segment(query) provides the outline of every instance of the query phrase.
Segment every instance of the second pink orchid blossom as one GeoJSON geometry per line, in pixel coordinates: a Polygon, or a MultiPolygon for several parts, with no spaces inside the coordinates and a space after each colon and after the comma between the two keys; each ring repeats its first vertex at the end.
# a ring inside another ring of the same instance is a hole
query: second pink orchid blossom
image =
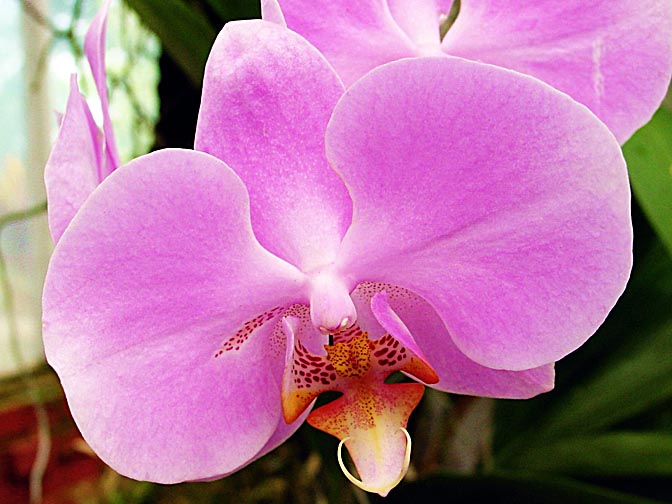
{"type": "Polygon", "coordinates": [[[264,0],[264,18],[282,23],[301,34],[323,52],[348,86],[377,65],[403,58],[430,55],[450,55],[497,65],[536,77],[569,95],[592,110],[612,131],[622,144],[649,120],[665,96],[672,72],[672,3],[667,0],[461,0],[456,20],[442,39],[439,30],[454,6],[453,0],[364,0],[356,2],[345,0],[264,0]]]}

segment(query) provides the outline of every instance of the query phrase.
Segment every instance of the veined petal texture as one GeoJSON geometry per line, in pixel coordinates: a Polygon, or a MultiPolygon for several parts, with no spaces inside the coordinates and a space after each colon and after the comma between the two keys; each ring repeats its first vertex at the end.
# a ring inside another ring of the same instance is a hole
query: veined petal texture
{"type": "Polygon", "coordinates": [[[119,166],[120,162],[109,112],[109,105],[105,58],[105,49],[108,13],[111,0],[104,0],[87,33],[85,39],[84,49],[90,66],[101,104],[102,111],[105,153],[103,165],[103,177],[108,175],[119,166]]]}
{"type": "Polygon", "coordinates": [[[300,300],[304,276],[293,267],[264,250],[255,239],[250,225],[248,196],[240,179],[222,162],[204,153],[167,149],[144,156],[115,171],[86,201],[57,245],[48,271],[43,298],[44,341],[47,359],[60,376],[73,416],[88,443],[111,467],[130,477],[166,483],[220,476],[247,463],[270,442],[276,443],[297,425],[278,430],[282,416],[279,398],[284,360],[284,342],[272,339],[273,320],[279,315],[278,307],[300,300]],[[244,325],[246,321],[263,319],[268,322],[244,325]],[[219,352],[224,341],[236,341],[219,352]]]}
{"type": "Polygon", "coordinates": [[[45,183],[49,205],[48,220],[50,232],[54,243],[58,241],[75,214],[86,199],[102,180],[102,136],[92,117],[89,107],[78,89],[76,74],[71,79],[70,92],[65,112],[62,118],[58,135],[44,169],[45,183]]]}
{"type": "Polygon", "coordinates": [[[228,23],[216,40],[206,67],[202,101],[197,127],[195,148],[221,158],[241,177],[250,194],[253,229],[261,244],[272,252],[305,271],[332,262],[351,219],[351,201],[340,179],[329,167],[325,157],[324,134],[333,108],[343,92],[343,87],[335,72],[320,53],[300,36],[274,23],[254,20],[228,23]]]}
{"type": "Polygon", "coordinates": [[[352,276],[353,282],[376,281],[403,287],[424,298],[438,313],[459,350],[479,364],[495,369],[526,370],[553,363],[582,344],[599,326],[624,289],[631,268],[632,238],[627,171],[618,143],[609,130],[584,107],[542,82],[515,72],[462,59],[437,57],[410,59],[384,65],[365,76],[345,94],[335,111],[327,131],[327,155],[333,167],[342,177],[353,199],[353,223],[344,240],[336,270],[352,276]]]}

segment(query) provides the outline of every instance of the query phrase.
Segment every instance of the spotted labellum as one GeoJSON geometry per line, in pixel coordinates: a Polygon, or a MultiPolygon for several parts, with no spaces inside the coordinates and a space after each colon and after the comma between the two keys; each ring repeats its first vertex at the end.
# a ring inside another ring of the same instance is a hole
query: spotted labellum
{"type": "MultiPolygon", "coordinates": [[[[589,110],[552,87],[514,71],[450,56],[403,59],[376,68],[346,89],[326,58],[301,36],[277,23],[254,20],[228,23],[214,43],[206,68],[194,150],[167,149],[136,158],[105,177],[66,223],[51,260],[43,296],[44,343],[48,361],[59,373],[73,416],[86,441],[111,467],[131,478],[167,483],[218,478],[232,473],[278,446],[305,421],[339,439],[338,458],[348,479],[365,490],[385,495],[403,478],[410,464],[411,438],[406,425],[426,386],[449,392],[501,398],[528,398],[553,388],[555,362],[585,342],[600,325],[623,290],[630,272],[632,239],[627,171],[615,136],[589,110]],[[341,395],[316,409],[315,400],[326,391],[341,395]],[[343,463],[343,446],[349,452],[358,476],[343,463]],[[398,371],[409,377],[405,383],[387,383],[398,371]]],[[[64,120],[58,142],[83,140],[93,129],[68,129],[64,120]]],[[[61,180],[78,176],[68,164],[53,164],[61,180]]],[[[65,203],[51,191],[50,213],[65,203]]]]}

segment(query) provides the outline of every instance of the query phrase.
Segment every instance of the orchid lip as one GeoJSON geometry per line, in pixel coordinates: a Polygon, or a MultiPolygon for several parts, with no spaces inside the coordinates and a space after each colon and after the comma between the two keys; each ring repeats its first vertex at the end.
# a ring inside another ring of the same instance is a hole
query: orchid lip
{"type": "MultiPolygon", "coordinates": [[[[384,496],[404,478],[410,465],[411,440],[406,428],[409,416],[422,398],[424,386],[419,383],[387,384],[384,380],[395,371],[401,371],[428,384],[439,380],[431,366],[415,350],[413,345],[406,346],[388,333],[371,341],[368,333],[356,324],[345,330],[330,335],[328,344],[323,346],[326,355],[314,354],[306,349],[298,336],[301,331],[298,318],[295,323],[285,323],[284,328],[290,347],[283,379],[282,402],[284,419],[288,423],[295,421],[322,392],[331,391],[343,393],[340,397],[311,411],[307,418],[309,425],[341,439],[337,454],[338,462],[347,479],[361,489],[384,496]],[[342,450],[344,443],[357,470],[358,476],[354,476],[346,467],[343,461],[342,450]]],[[[303,324],[310,324],[306,317],[303,324]]]]}

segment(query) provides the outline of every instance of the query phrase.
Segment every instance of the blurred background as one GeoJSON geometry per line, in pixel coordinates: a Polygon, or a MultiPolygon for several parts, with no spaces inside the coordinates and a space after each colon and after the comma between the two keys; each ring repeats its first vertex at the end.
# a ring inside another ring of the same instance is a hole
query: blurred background
{"type": "MultiPolygon", "coordinates": [[[[589,342],[557,365],[556,390],[529,401],[506,401],[448,395],[429,390],[408,424],[414,440],[411,469],[405,481],[385,499],[388,504],[420,499],[425,502],[584,503],[641,503],[672,502],[672,102],[668,102],[624,147],[632,181],[635,236],[635,266],[629,286],[605,324],[589,342]]],[[[46,203],[42,171],[57,131],[57,111],[64,111],[70,74],[75,73],[95,115],[100,109],[82,50],[84,34],[99,5],[99,0],[2,0],[0,39],[3,55],[0,67],[0,275],[0,503],[357,503],[383,502],[381,498],[361,492],[347,482],[336,463],[337,440],[305,425],[288,443],[232,476],[218,481],[166,486],[128,480],[104,465],[84,443],[71,418],[56,376],[44,362],[40,333],[40,300],[42,284],[52,246],[46,224],[46,203]]],[[[112,2],[108,32],[107,57],[110,109],[122,162],[159,147],[192,147],[203,70],[208,51],[218,31],[229,20],[259,17],[259,4],[253,0],[130,0],[112,2]]]]}

